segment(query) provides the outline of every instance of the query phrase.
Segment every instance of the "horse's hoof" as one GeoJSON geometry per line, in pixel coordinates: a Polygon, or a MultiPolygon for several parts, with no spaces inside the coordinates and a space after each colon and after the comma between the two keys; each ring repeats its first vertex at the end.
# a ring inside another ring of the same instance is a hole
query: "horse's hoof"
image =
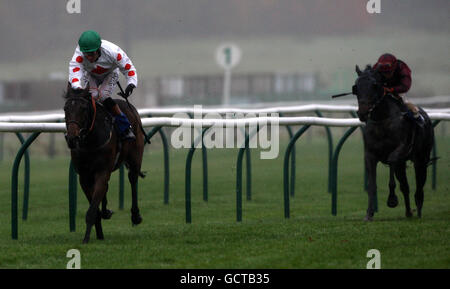
{"type": "Polygon", "coordinates": [[[102,219],[110,219],[111,217],[114,212],[112,210],[108,210],[108,208],[106,211],[102,211],[101,215],[102,219]]]}
{"type": "Polygon", "coordinates": [[[132,225],[135,226],[139,225],[142,221],[142,217],[139,215],[135,216],[132,216],[132,225]]]}
{"type": "Polygon", "coordinates": [[[407,218],[411,218],[413,215],[412,211],[407,211],[405,215],[406,215],[407,218]]]}
{"type": "Polygon", "coordinates": [[[412,210],[413,213],[417,213],[417,217],[420,218],[422,217],[422,207],[418,208],[420,207],[415,207],[417,208],[413,209],[412,210]]]}
{"type": "Polygon", "coordinates": [[[393,197],[389,197],[387,202],[387,206],[391,208],[393,208],[397,207],[398,203],[398,200],[397,196],[394,195],[393,197]]]}
{"type": "Polygon", "coordinates": [[[373,216],[370,216],[366,215],[364,219],[364,221],[373,221],[373,216]]]}
{"type": "Polygon", "coordinates": [[[84,240],[83,238],[83,244],[85,244],[89,243],[89,238],[85,238],[84,240]]]}

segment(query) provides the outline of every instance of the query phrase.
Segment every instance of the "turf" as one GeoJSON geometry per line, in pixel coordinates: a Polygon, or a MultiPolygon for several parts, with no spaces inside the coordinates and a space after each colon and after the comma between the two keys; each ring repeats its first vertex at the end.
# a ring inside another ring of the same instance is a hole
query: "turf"
{"type": "MultiPolygon", "coordinates": [[[[344,146],[339,160],[338,189],[338,216],[331,216],[331,197],[327,190],[327,143],[323,137],[301,139],[297,144],[297,170],[296,195],[291,201],[291,219],[285,219],[283,213],[282,167],[286,138],[281,142],[279,158],[272,160],[260,160],[258,150],[252,150],[252,201],[243,200],[243,221],[236,223],[235,194],[236,166],[237,149],[208,150],[209,202],[203,202],[202,194],[201,154],[197,152],[193,160],[192,207],[192,224],[185,224],[184,196],[186,149],[170,150],[170,200],[168,205],[163,204],[163,174],[162,151],[157,142],[145,152],[143,168],[148,177],[139,181],[139,202],[143,223],[135,227],[131,226],[130,211],[131,202],[129,185],[125,190],[125,210],[118,210],[118,173],[113,174],[108,195],[109,207],[115,212],[112,219],[103,222],[105,241],[96,240],[93,232],[90,244],[81,244],[85,227],[84,218],[88,202],[78,188],[77,232],[69,232],[68,209],[68,156],[62,156],[50,160],[37,154],[31,154],[31,179],[29,220],[19,220],[19,240],[11,240],[10,209],[10,190],[12,159],[3,160],[0,167],[0,268],[65,268],[68,261],[66,254],[69,249],[78,248],[81,254],[81,268],[357,268],[364,269],[369,260],[366,256],[368,249],[378,249],[381,254],[381,268],[450,268],[449,185],[448,177],[450,162],[450,137],[438,137],[438,190],[432,191],[430,176],[425,188],[425,201],[422,218],[405,218],[403,197],[399,191],[399,206],[393,210],[386,206],[388,168],[378,166],[379,210],[373,222],[363,222],[367,203],[367,194],[363,191],[362,156],[363,152],[360,135],[354,134],[344,146]]],[[[415,186],[411,165],[408,172],[412,194],[415,186]]],[[[21,209],[22,191],[22,176],[20,176],[19,200],[21,209]]]]}

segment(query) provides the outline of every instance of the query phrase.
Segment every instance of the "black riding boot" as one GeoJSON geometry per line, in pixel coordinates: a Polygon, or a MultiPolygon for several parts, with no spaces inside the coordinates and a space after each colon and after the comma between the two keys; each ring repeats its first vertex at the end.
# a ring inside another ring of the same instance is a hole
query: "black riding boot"
{"type": "Polygon", "coordinates": [[[121,140],[135,140],[136,138],[134,134],[131,129],[131,125],[128,119],[125,114],[122,111],[120,114],[115,116],[115,122],[116,126],[118,129],[121,140]]]}
{"type": "Polygon", "coordinates": [[[411,111],[409,110],[405,113],[405,117],[409,120],[412,121],[420,127],[423,128],[424,126],[425,121],[423,117],[420,113],[415,114],[411,111]]]}

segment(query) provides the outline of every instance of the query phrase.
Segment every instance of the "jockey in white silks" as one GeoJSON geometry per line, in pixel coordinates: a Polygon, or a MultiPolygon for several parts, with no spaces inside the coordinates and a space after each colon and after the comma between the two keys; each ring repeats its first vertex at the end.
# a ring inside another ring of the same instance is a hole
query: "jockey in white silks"
{"type": "Polygon", "coordinates": [[[125,92],[122,96],[128,98],[137,86],[137,76],[136,69],[132,62],[123,50],[116,45],[106,40],[102,40],[97,32],[89,30],[82,33],[79,39],[78,44],[69,65],[69,82],[75,91],[83,89],[88,85],[92,96],[103,104],[114,117],[116,126],[119,132],[119,135],[122,140],[134,140],[135,138],[128,119],[111,96],[117,84],[119,77],[119,71],[127,78],[127,85],[125,92]]]}

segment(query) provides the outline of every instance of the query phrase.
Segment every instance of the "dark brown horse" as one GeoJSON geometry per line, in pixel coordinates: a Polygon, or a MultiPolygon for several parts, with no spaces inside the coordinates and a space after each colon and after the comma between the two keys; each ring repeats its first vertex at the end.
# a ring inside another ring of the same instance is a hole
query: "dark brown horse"
{"type": "Polygon", "coordinates": [[[144,135],[137,129],[141,127],[141,120],[135,108],[122,100],[115,100],[130,121],[137,140],[121,142],[118,137],[111,116],[101,104],[93,100],[88,88],[80,91],[74,91],[69,84],[65,96],[66,101],[64,107],[67,132],[66,140],[71,153],[72,162],[76,171],[79,175],[80,184],[88,200],[90,205],[86,215],[86,231],[83,243],[89,243],[91,228],[95,225],[97,239],[104,239],[101,222],[101,218],[110,219],[112,212],[106,208],[106,196],[111,173],[124,162],[129,171],[128,176],[131,185],[132,193],[131,219],[133,225],[138,225],[142,220],[139,211],[137,199],[137,186],[138,176],[142,176],[141,167],[144,145],[144,135]],[[98,208],[102,202],[102,211],[98,208]]]}
{"type": "Polygon", "coordinates": [[[425,121],[423,127],[418,126],[414,121],[405,117],[407,109],[403,103],[391,95],[385,95],[383,87],[380,83],[380,76],[378,72],[368,65],[363,72],[356,66],[358,77],[353,88],[353,94],[357,95],[358,101],[358,116],[361,121],[367,123],[363,131],[365,162],[368,175],[368,193],[369,199],[366,220],[372,220],[374,213],[374,205],[377,187],[376,182],[376,169],[378,161],[390,166],[390,180],[389,184],[390,192],[387,203],[389,207],[395,207],[398,203],[395,193],[395,183],[394,174],[400,184],[400,188],[404,196],[406,216],[411,218],[412,212],[410,207],[409,188],[406,173],[406,163],[409,159],[414,163],[416,182],[415,200],[418,216],[421,217],[424,198],[423,188],[427,177],[427,167],[430,161],[430,153],[433,145],[434,135],[432,124],[426,112],[420,108],[420,113],[425,121]]]}

